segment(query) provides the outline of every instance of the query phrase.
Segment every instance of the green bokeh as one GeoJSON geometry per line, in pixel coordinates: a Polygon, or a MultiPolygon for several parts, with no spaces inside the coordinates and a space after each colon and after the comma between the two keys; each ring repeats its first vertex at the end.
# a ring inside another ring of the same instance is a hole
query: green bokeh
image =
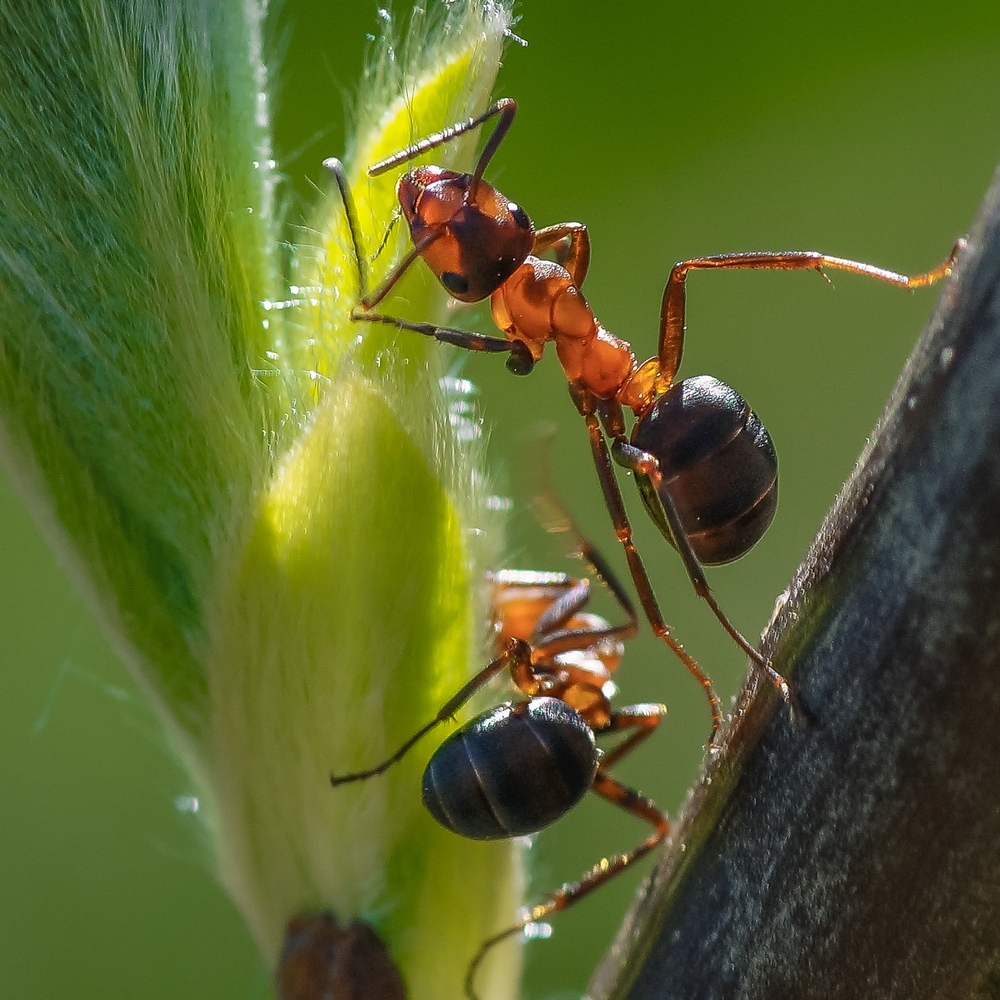
{"type": "MultiPolygon", "coordinates": [[[[945,11],[938,5],[730,5],[670,6],[555,1],[523,5],[518,27],[530,47],[510,46],[498,92],[519,100],[519,116],[489,175],[541,225],[573,219],[589,224],[595,249],[587,296],[606,327],[631,341],[641,356],[654,353],[659,300],[670,263],[684,256],[747,249],[818,249],[911,272],[932,267],[967,228],[1000,155],[1000,8],[983,2],[945,11]]],[[[0,533],[6,568],[0,587],[0,782],[5,804],[0,836],[0,995],[35,1000],[66,994],[79,998],[176,997],[249,1000],[268,995],[267,977],[238,918],[207,872],[194,819],[174,808],[187,780],[169,758],[153,719],[16,500],[4,492],[0,533]]],[[[773,530],[744,561],[710,574],[721,603],[748,635],[762,627],[865,439],[935,298],[935,292],[904,293],[848,276],[835,276],[833,288],[812,274],[717,274],[692,277],[685,374],[711,372],[734,384],[760,413],[776,441],[781,463],[781,502],[773,530]]],[[[288,218],[298,224],[324,156],[342,151],[344,94],[356,86],[367,31],[378,30],[373,4],[285,0],[272,38],[286,65],[278,81],[278,155],[295,192],[288,218]]],[[[584,435],[553,357],[525,381],[510,377],[495,358],[467,358],[460,371],[480,385],[496,467],[515,498],[534,427],[555,423],[554,477],[581,524],[621,566],[590,466],[584,435]]],[[[663,700],[671,710],[665,726],[619,773],[674,811],[697,766],[709,719],[696,685],[646,636],[633,643],[620,676],[624,700],[663,700]]],[[[554,939],[530,946],[526,996],[578,995],[637,884],[633,875],[554,921],[554,939]]],[[[626,490],[665,614],[729,700],[744,665],[704,608],[691,597],[677,559],[641,520],[639,506],[626,490]]],[[[533,864],[537,894],[646,834],[639,824],[597,801],[584,804],[539,841],[533,864]]],[[[507,565],[573,569],[518,504],[513,515],[507,565]]],[[[485,321],[473,314],[457,314],[463,326],[485,321]]]]}

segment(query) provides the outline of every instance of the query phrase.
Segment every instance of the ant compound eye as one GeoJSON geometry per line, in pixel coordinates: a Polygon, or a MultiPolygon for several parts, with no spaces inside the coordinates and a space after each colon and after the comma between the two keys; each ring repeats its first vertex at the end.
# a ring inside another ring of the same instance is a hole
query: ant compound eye
{"type": "Polygon", "coordinates": [[[526,229],[531,229],[531,224],[530,219],[524,210],[517,204],[510,202],[507,207],[513,219],[519,228],[526,229]]]}
{"type": "Polygon", "coordinates": [[[441,273],[440,279],[446,290],[453,295],[461,295],[467,293],[469,288],[468,282],[461,274],[446,271],[441,273]]]}

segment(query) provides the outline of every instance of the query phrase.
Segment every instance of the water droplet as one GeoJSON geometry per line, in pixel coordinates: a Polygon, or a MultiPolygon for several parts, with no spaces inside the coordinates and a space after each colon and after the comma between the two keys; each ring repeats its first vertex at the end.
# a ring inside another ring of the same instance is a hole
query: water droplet
{"type": "Polygon", "coordinates": [[[544,940],[552,937],[552,928],[550,924],[542,922],[530,922],[523,927],[523,935],[526,940],[544,940]]]}

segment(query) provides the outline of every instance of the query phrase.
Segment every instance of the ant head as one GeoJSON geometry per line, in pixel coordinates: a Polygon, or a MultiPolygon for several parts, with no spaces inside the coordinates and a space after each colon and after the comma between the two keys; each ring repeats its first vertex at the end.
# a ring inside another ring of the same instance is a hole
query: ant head
{"type": "Polygon", "coordinates": [[[489,296],[506,281],[530,253],[534,242],[534,226],[526,213],[485,181],[475,182],[473,175],[458,173],[434,166],[422,166],[402,176],[396,188],[400,206],[410,228],[412,240],[423,258],[450,295],[463,302],[477,302],[489,296]]]}

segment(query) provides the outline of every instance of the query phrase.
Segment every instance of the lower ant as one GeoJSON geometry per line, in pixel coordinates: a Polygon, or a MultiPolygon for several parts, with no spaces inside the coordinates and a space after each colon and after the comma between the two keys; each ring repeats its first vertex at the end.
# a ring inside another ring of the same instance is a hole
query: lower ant
{"type": "Polygon", "coordinates": [[[794,705],[791,687],[772,665],[731,623],[714,598],[701,567],[738,560],[762,537],[773,517],[777,501],[777,458],[769,434],[746,402],[734,389],[707,375],[674,382],[680,364],[685,330],[685,282],[690,271],[745,269],[847,271],[908,289],[929,285],[948,275],[964,241],[959,241],[942,266],[912,277],[864,263],[811,251],[736,253],[687,259],[673,265],[663,294],[657,355],[638,365],[629,344],[602,327],[580,291],[589,266],[590,244],[585,225],[567,222],[536,231],[527,214],[481,178],[513,121],[517,104],[504,98],[481,114],[416,143],[368,169],[369,176],[378,175],[498,118],[472,174],[419,165],[400,177],[396,193],[414,245],[375,290],[368,292],[355,210],[339,160],[327,160],[343,198],[360,276],[361,297],[351,319],[392,325],[470,350],[509,353],[507,366],[514,374],[528,374],[551,340],[568,380],[570,396],[584,420],[601,489],[647,620],[704,688],[712,715],[711,744],[722,722],[720,703],[707,674],[679,648],[662,617],[647,573],[632,540],[632,530],[614,470],[614,462],[633,473],[646,510],[668,542],[678,550],[696,594],[704,599],[726,632],[794,705]],[[470,303],[490,296],[493,317],[504,339],[384,315],[373,311],[418,257],[422,257],[452,297],[470,303]],[[627,435],[624,410],[633,412],[632,432],[627,435]],[[556,262],[538,257],[546,250],[555,253],[556,262]]]}
{"type": "Polygon", "coordinates": [[[559,529],[573,532],[578,552],[623,611],[627,620],[617,625],[584,610],[590,597],[589,580],[556,573],[505,571],[493,574],[500,654],[444,704],[438,714],[381,763],[369,769],[330,777],[333,787],[376,777],[402,758],[420,739],[448,720],[490,680],[506,670],[526,700],[507,703],[484,712],[448,737],[435,751],[423,774],[422,802],[438,822],[458,835],[481,840],[508,838],[534,833],[559,819],[579,802],[588,789],[653,827],[653,832],[629,852],[602,860],[576,882],[564,885],[544,902],[531,908],[518,922],[485,940],[471,961],[465,979],[466,997],[476,1000],[474,980],[484,957],[495,945],[585,897],[658,846],[669,832],[668,820],[653,802],[611,776],[608,771],[652,733],[667,710],[658,703],[612,708],[613,675],[623,655],[624,643],[638,632],[638,620],[632,602],[599,553],[566,518],[559,529]],[[597,749],[595,739],[620,732],[626,737],[606,753],[597,749]]]}

